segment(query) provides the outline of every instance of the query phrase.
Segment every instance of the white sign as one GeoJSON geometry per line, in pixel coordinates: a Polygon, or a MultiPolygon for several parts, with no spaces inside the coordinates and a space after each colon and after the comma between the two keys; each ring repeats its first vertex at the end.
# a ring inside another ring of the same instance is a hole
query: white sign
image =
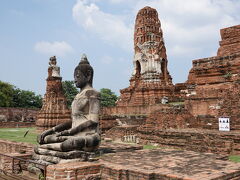
{"type": "Polygon", "coordinates": [[[219,131],[230,131],[230,118],[225,117],[221,117],[220,119],[219,117],[219,131]]]}

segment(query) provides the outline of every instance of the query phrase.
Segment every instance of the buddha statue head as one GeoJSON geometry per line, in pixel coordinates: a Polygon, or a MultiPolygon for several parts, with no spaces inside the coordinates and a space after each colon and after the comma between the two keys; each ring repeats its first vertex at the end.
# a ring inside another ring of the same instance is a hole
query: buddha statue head
{"type": "Polygon", "coordinates": [[[87,58],[85,54],[83,54],[81,58],[81,60],[79,64],[75,69],[74,74],[74,79],[76,87],[81,88],[81,89],[88,85],[92,87],[93,75],[93,69],[89,63],[87,58]]]}

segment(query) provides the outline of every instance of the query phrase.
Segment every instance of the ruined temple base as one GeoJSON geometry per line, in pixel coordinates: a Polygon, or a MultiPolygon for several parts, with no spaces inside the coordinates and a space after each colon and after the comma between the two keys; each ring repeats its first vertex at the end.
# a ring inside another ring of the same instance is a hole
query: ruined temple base
{"type": "Polygon", "coordinates": [[[132,152],[123,152],[113,153],[102,156],[100,160],[96,162],[74,162],[47,166],[47,180],[84,180],[126,180],[124,179],[132,180],[136,179],[141,180],[202,180],[211,180],[215,179],[222,180],[235,180],[240,179],[240,165],[226,160],[221,156],[209,153],[199,153],[191,151],[174,150],[166,149],[157,149],[153,150],[139,150],[132,152]]]}
{"type": "Polygon", "coordinates": [[[159,146],[176,148],[185,150],[189,150],[199,152],[209,152],[219,154],[227,155],[231,154],[240,155],[240,131],[235,131],[225,132],[216,130],[196,129],[189,128],[187,129],[176,129],[158,130],[143,128],[145,129],[139,129],[137,135],[140,139],[141,143],[157,143],[159,146]]]}
{"type": "Polygon", "coordinates": [[[90,161],[94,161],[94,157],[95,158],[100,155],[99,154],[95,152],[90,152],[80,151],[74,150],[76,151],[62,152],[56,151],[43,149],[41,148],[37,148],[39,149],[35,149],[35,153],[33,155],[33,159],[37,162],[49,165],[49,164],[53,164],[71,162],[77,162],[90,161]]]}
{"type": "Polygon", "coordinates": [[[151,126],[147,127],[147,126],[140,127],[136,129],[135,127],[128,126],[122,127],[118,126],[113,128],[106,132],[105,138],[110,138],[114,140],[121,140],[125,142],[138,142],[141,144],[155,144],[161,147],[174,148],[199,152],[206,152],[227,155],[233,154],[236,155],[240,155],[240,130],[235,130],[227,132],[215,130],[203,129],[188,128],[184,129],[156,129],[156,126],[151,126]]]}

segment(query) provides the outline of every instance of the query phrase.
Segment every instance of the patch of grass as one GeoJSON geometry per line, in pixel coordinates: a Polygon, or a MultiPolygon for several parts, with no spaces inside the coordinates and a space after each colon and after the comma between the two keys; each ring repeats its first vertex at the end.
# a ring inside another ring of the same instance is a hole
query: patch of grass
{"type": "Polygon", "coordinates": [[[240,161],[240,156],[238,155],[230,155],[229,158],[230,161],[237,162],[239,163],[240,161]]]}
{"type": "Polygon", "coordinates": [[[36,140],[37,138],[36,128],[0,128],[0,139],[11,140],[9,141],[24,142],[33,144],[37,144],[36,140]],[[29,129],[29,131],[25,137],[24,136],[27,131],[28,131],[29,129]]]}
{"type": "Polygon", "coordinates": [[[160,147],[157,146],[149,145],[145,145],[144,144],[143,149],[156,149],[160,147]]]}
{"type": "Polygon", "coordinates": [[[184,105],[186,103],[184,102],[170,102],[167,104],[175,106],[180,105],[184,105]]]}

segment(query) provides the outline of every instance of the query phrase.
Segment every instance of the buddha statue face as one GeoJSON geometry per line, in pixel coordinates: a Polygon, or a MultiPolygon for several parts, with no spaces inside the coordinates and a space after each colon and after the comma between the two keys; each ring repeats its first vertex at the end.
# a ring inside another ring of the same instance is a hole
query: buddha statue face
{"type": "Polygon", "coordinates": [[[88,81],[88,79],[79,68],[76,68],[75,72],[74,73],[74,80],[76,87],[81,88],[85,87],[87,85],[88,81]]]}
{"type": "Polygon", "coordinates": [[[87,60],[87,58],[85,57],[83,58],[82,58],[79,64],[75,69],[74,74],[74,79],[76,87],[80,88],[84,88],[87,84],[88,85],[92,87],[93,73],[93,69],[87,60]]]}

